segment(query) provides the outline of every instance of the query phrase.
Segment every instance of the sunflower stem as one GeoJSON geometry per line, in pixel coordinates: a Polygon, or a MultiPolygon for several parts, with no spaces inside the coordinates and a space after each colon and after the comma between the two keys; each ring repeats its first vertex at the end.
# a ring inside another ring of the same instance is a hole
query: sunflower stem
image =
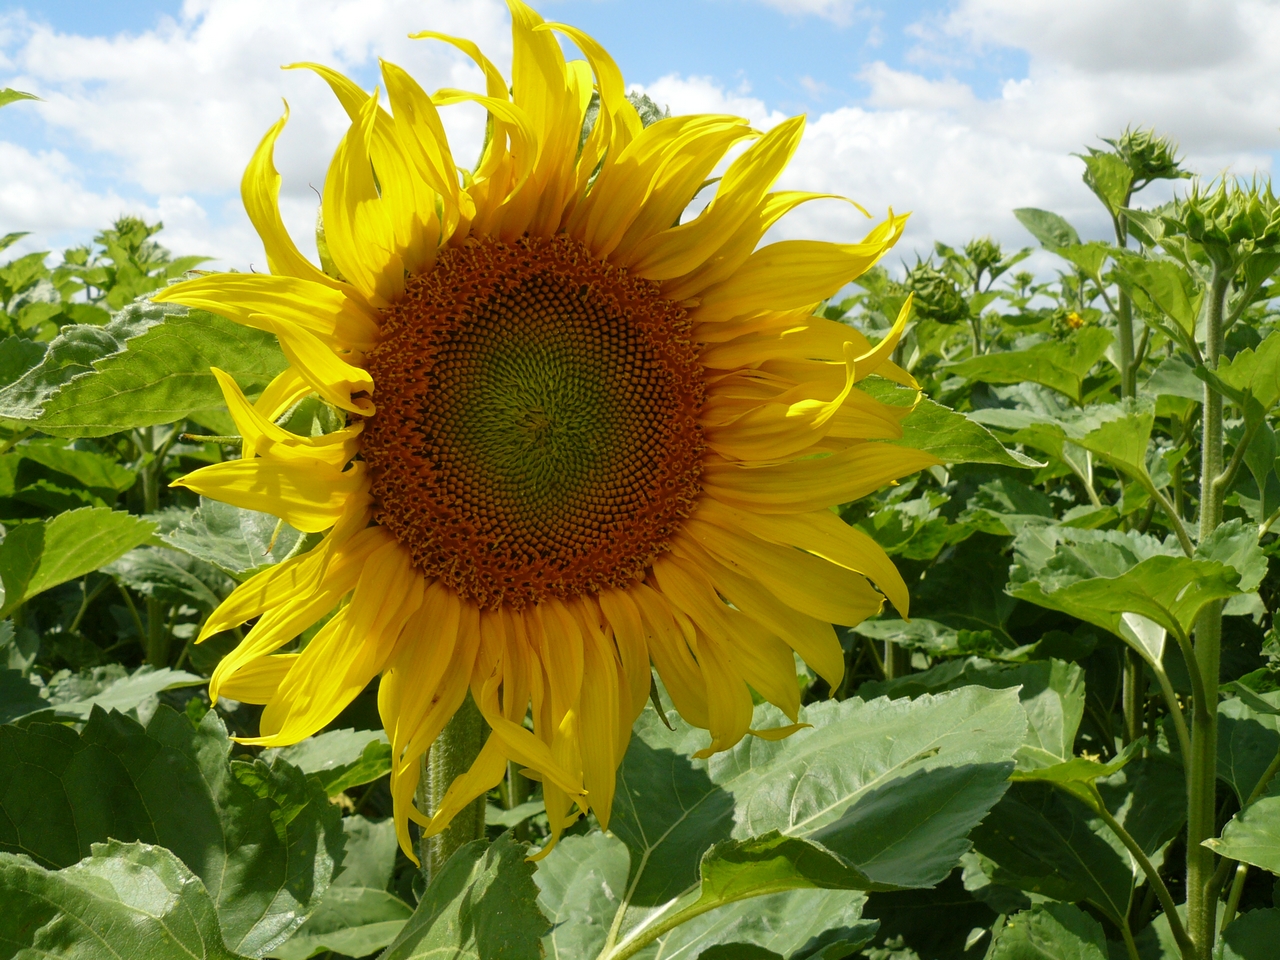
{"type": "MultiPolygon", "coordinates": [[[[441,807],[447,790],[454,780],[466,774],[479,754],[488,733],[488,727],[469,693],[462,704],[423,757],[418,799],[420,810],[432,817],[441,807]]],[[[482,794],[459,812],[445,830],[435,836],[420,840],[419,856],[427,884],[441,871],[451,856],[466,843],[485,837],[485,818],[487,794],[482,794]]]]}

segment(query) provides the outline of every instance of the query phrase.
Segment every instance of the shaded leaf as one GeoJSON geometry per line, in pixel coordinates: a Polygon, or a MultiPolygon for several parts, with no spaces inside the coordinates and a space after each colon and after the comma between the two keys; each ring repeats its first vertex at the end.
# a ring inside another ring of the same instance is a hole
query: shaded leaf
{"type": "Polygon", "coordinates": [[[1067,903],[1044,903],[1010,917],[984,960],[1107,960],[1109,955],[1105,933],[1100,923],[1074,905],[1067,903]]]}
{"type": "Polygon", "coordinates": [[[339,813],[316,784],[309,784],[301,772],[285,763],[227,762],[231,744],[218,714],[210,710],[196,728],[187,717],[161,705],[146,727],[121,714],[94,710],[81,733],[62,725],[34,722],[0,727],[0,821],[0,849],[23,852],[50,868],[66,867],[88,854],[92,843],[110,838],[161,844],[174,852],[203,881],[216,905],[224,939],[235,950],[257,956],[281,942],[308,917],[327,888],[342,848],[339,813]]]}
{"type": "Polygon", "coordinates": [[[1276,945],[1280,940],[1280,909],[1272,908],[1251,911],[1238,916],[1223,932],[1214,954],[1215,960],[1271,960],[1275,953],[1276,945]]]}
{"type": "Polygon", "coordinates": [[[1076,230],[1062,217],[1052,212],[1033,208],[1017,208],[1012,213],[1044,247],[1063,247],[1080,243],[1080,238],[1076,230]]]}
{"type": "Polygon", "coordinates": [[[1258,800],[1241,810],[1226,823],[1220,838],[1205,840],[1203,844],[1222,856],[1254,865],[1280,875],[1280,778],[1273,778],[1266,791],[1258,800]]]}
{"type": "Polygon", "coordinates": [[[526,861],[527,845],[516,842],[507,832],[491,845],[475,840],[458,850],[427,888],[414,913],[380,960],[411,960],[441,956],[477,957],[486,960],[526,960],[540,955],[540,942],[548,926],[537,904],[538,891],[533,881],[534,865],[526,861]]]}

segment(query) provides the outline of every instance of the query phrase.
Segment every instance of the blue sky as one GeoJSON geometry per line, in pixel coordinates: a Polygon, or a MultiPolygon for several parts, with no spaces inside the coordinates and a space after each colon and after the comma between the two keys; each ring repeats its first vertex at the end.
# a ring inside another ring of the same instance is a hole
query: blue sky
{"type": "MultiPolygon", "coordinates": [[[[1069,155],[1130,123],[1155,125],[1182,143],[1192,169],[1203,173],[1269,171],[1280,143],[1280,62],[1270,53],[1280,41],[1280,5],[1246,0],[702,0],[540,0],[540,13],[585,29],[609,49],[628,79],[679,111],[739,112],[764,127],[789,114],[807,113],[809,132],[781,186],[848,195],[875,211],[913,209],[903,254],[988,233],[1013,247],[1031,242],[1010,211],[1017,206],[1043,206],[1068,216],[1086,235],[1105,236],[1108,222],[1079,180],[1079,162],[1069,155]]],[[[176,251],[213,253],[225,265],[244,267],[260,254],[236,197],[240,170],[286,96],[294,112],[278,152],[286,221],[301,237],[309,232],[325,164],[345,121],[313,79],[275,69],[287,59],[317,59],[342,66],[367,87],[376,83],[377,53],[417,71],[427,87],[475,82],[451,50],[405,41],[408,30],[436,28],[477,38],[505,70],[505,14],[500,0],[188,0],[186,17],[181,0],[0,0],[0,84],[24,85],[44,95],[45,103],[13,105],[0,113],[0,230],[31,230],[20,251],[83,242],[121,211],[165,220],[165,239],[176,251]]],[[[789,216],[778,229],[783,234],[854,240],[866,226],[846,206],[811,204],[789,216]]]]}

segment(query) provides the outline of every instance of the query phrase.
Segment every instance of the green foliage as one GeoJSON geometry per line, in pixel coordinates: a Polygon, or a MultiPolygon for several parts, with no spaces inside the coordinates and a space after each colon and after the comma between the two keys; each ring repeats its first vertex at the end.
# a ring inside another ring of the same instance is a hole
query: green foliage
{"type": "MultiPolygon", "coordinates": [[[[1027,207],[1014,214],[1060,268],[1055,278],[1014,270],[1028,254],[983,237],[934,249],[910,270],[872,269],[851,296],[818,312],[879,340],[912,294],[917,309],[892,357],[921,389],[869,377],[859,389],[903,410],[901,445],[932,453],[939,465],[837,510],[882,546],[909,587],[912,607],[839,630],[847,671],[836,689],[802,671],[804,728],[779,742],[750,737],[727,753],[698,760],[707,735],[646,708],[624,757],[609,830],[581,821],[540,861],[526,858],[549,835],[540,787],[512,771],[487,797],[489,836],[463,848],[427,884],[395,842],[388,777],[392,759],[372,685],[322,732],[296,745],[261,751],[232,741],[258,733],[258,706],[208,698],[202,687],[245,628],[193,643],[211,611],[246,579],[317,542],[274,518],[199,498],[169,485],[178,475],[240,454],[211,365],[229,371],[253,398],[286,364],[273,337],[210,315],[144,299],[200,262],[159,247],[156,226],[125,217],[59,259],[37,251],[0,264],[0,889],[0,958],[38,951],[79,956],[477,957],[878,960],[1254,958],[1273,954],[1278,922],[1271,889],[1280,870],[1280,638],[1276,632],[1280,507],[1280,339],[1272,300],[1280,257],[1280,209],[1267,182],[1192,184],[1164,207],[1143,210],[1135,198],[1154,180],[1186,177],[1170,141],[1133,128],[1080,156],[1084,183],[1109,214],[1115,238],[1084,237],[1059,214],[1027,207]]],[[[312,396],[280,419],[305,435],[341,428],[344,415],[312,396]]],[[[773,707],[756,707],[755,730],[787,722],[773,707]]],[[[631,99],[647,125],[665,114],[648,99],[631,99]]],[[[320,624],[282,649],[302,650],[320,624]]]]}

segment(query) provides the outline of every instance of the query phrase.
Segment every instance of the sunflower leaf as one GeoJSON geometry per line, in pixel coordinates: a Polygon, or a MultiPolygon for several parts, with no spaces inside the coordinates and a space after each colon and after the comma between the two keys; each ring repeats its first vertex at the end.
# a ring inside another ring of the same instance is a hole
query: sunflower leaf
{"type": "Polygon", "coordinates": [[[196,728],[187,717],[161,705],[146,727],[121,714],[94,708],[82,733],[60,724],[34,722],[0,727],[0,781],[25,785],[0,797],[0,850],[24,853],[49,869],[65,868],[91,853],[92,844],[109,838],[159,844],[172,850],[205,885],[216,907],[224,941],[233,949],[257,957],[285,940],[317,907],[343,854],[339,812],[317,785],[288,763],[227,762],[231,745],[218,713],[210,710],[196,728]]]}
{"type": "Polygon", "coordinates": [[[1280,780],[1273,778],[1266,791],[1259,799],[1245,807],[1227,822],[1220,837],[1205,841],[1205,845],[1222,856],[1260,867],[1273,873],[1280,874],[1280,780]]]}
{"type": "Polygon", "coordinates": [[[79,325],[68,327],[53,341],[41,362],[0,392],[0,418],[22,422],[50,435],[66,437],[100,437],[131,428],[174,422],[190,417],[220,425],[226,419],[224,399],[210,368],[216,366],[235,377],[247,391],[262,387],[287,364],[274,336],[204,312],[146,302],[130,303],[105,327],[79,325]]]}
{"type": "Polygon", "coordinates": [[[121,957],[146,957],[150,960],[233,960],[236,956],[224,944],[215,907],[205,887],[174,854],[160,846],[112,841],[94,845],[89,857],[57,871],[46,870],[27,856],[0,853],[0,943],[5,944],[6,955],[74,956],[86,960],[114,960],[121,957]]]}
{"type": "Polygon", "coordinates": [[[1269,960],[1274,955],[1276,942],[1280,939],[1280,909],[1270,908],[1255,910],[1242,914],[1223,930],[1220,942],[1220,960],[1269,960]]]}
{"type": "Polygon", "coordinates": [[[537,888],[533,881],[534,864],[527,862],[527,846],[514,840],[508,831],[490,845],[477,839],[457,850],[427,888],[411,918],[380,960],[419,960],[441,956],[470,956],[509,960],[540,956],[539,943],[549,925],[537,906],[537,888]]]}
{"type": "Polygon", "coordinates": [[[0,547],[0,580],[3,584],[3,597],[0,601],[0,617],[5,616],[27,599],[58,585],[85,575],[113,561],[148,539],[156,526],[149,521],[104,507],[85,507],[61,513],[47,520],[22,522],[9,526],[0,547]]]}
{"type": "MultiPolygon", "coordinates": [[[[621,769],[608,839],[568,838],[546,858],[539,872],[543,909],[559,922],[607,912],[603,925],[575,923],[572,935],[557,926],[547,941],[548,956],[576,956],[553,952],[556,938],[572,937],[579,955],[599,954],[615,915],[619,915],[617,944],[626,943],[709,895],[728,874],[729,861],[708,851],[758,852],[765,866],[733,868],[743,901],[703,915],[707,920],[678,926],[662,937],[663,955],[694,956],[715,943],[741,940],[767,892],[786,899],[791,908],[808,917],[811,904],[833,901],[852,911],[862,895],[835,896],[831,890],[786,890],[770,884],[803,882],[796,875],[781,881],[768,854],[771,845],[794,841],[824,870],[811,871],[803,881],[812,886],[877,889],[931,886],[945,877],[968,847],[967,834],[1006,790],[1013,755],[1025,738],[1026,718],[1015,689],[999,691],[970,687],[912,701],[828,701],[803,708],[800,719],[814,726],[779,742],[750,739],[708,761],[690,760],[706,738],[670,713],[676,731],[666,731],[652,710],[643,714],[621,769]],[[589,876],[621,878],[604,898],[589,876]]],[[[785,721],[772,707],[760,706],[752,726],[774,727],[785,721]]]]}
{"type": "Polygon", "coordinates": [[[1107,941],[1101,924],[1079,908],[1070,903],[1046,903],[1036,905],[1009,918],[986,956],[986,960],[1021,960],[1032,957],[1042,960],[1105,960],[1109,955],[1107,941]]]}

